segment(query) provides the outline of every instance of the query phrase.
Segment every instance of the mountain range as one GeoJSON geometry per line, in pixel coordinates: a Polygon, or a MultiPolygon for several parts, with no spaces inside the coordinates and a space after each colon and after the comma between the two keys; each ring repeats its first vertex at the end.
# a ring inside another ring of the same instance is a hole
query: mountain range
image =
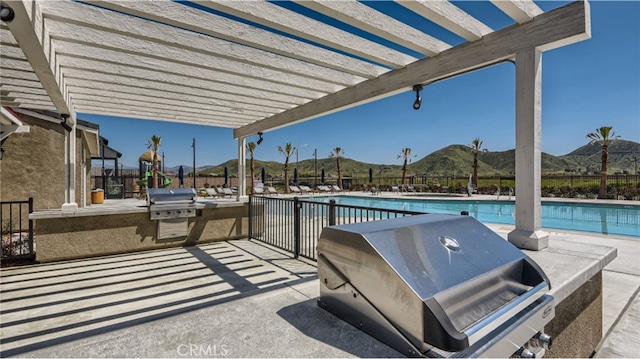
{"type": "MultiPolygon", "coordinates": [[[[408,164],[408,173],[418,175],[465,175],[473,172],[473,154],[468,145],[450,145],[408,164]]],[[[565,155],[556,156],[542,152],[542,174],[596,173],[600,170],[601,158],[601,147],[599,143],[589,143],[565,155]]],[[[640,143],[623,140],[616,140],[609,146],[608,173],[637,173],[640,156],[640,143]]],[[[515,173],[515,150],[479,153],[478,175],[509,175],[515,173]]],[[[377,164],[360,162],[350,158],[341,158],[341,171],[344,176],[368,176],[369,168],[373,169],[376,176],[402,176],[402,159],[398,159],[398,164],[377,164]]],[[[237,159],[232,159],[218,165],[197,167],[198,175],[206,175],[223,176],[225,166],[231,176],[237,174],[237,159]]],[[[263,167],[268,175],[282,175],[284,170],[283,162],[271,161],[262,161],[255,159],[255,171],[257,176],[263,167]]],[[[335,158],[318,158],[317,163],[318,177],[324,168],[327,177],[335,177],[338,171],[335,158]]],[[[315,172],[314,159],[299,161],[297,165],[300,176],[313,176],[315,172]]],[[[290,161],[289,166],[291,176],[296,165],[295,161],[290,161]]],[[[177,172],[179,166],[164,169],[167,172],[177,172]]],[[[185,173],[191,172],[191,167],[183,165],[185,173]]],[[[247,160],[247,172],[249,173],[249,160],[247,160]]]]}

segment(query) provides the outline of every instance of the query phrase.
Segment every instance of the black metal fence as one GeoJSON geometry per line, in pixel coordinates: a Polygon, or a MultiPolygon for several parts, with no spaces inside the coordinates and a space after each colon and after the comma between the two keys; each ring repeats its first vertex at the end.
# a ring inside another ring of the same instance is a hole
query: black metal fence
{"type": "Polygon", "coordinates": [[[1,261],[4,262],[12,260],[31,260],[35,259],[34,235],[34,227],[33,220],[29,219],[29,214],[33,212],[33,197],[25,201],[12,201],[0,202],[0,217],[2,220],[1,226],[2,246],[2,254],[1,261]]]}
{"type": "Polygon", "coordinates": [[[316,252],[317,241],[323,228],[327,226],[361,222],[400,217],[425,213],[420,212],[364,207],[338,204],[333,200],[327,203],[300,199],[296,197],[292,198],[282,198],[250,195],[249,200],[249,238],[255,239],[292,253],[296,259],[299,256],[317,261],[316,252]]]}

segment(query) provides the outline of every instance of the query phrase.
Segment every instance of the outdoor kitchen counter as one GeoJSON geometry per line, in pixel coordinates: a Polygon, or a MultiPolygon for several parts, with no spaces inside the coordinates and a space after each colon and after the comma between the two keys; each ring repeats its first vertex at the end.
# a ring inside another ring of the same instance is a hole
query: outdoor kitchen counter
{"type": "Polygon", "coordinates": [[[603,313],[602,270],[617,257],[617,248],[578,242],[556,238],[550,234],[549,247],[540,251],[523,250],[539,264],[551,281],[551,289],[549,293],[554,297],[556,306],[555,310],[556,316],[545,328],[545,332],[551,335],[554,341],[551,350],[547,351],[544,357],[591,357],[603,337],[603,313]]]}
{"type": "MultiPolygon", "coordinates": [[[[78,208],[77,212],[68,213],[64,213],[59,209],[50,209],[38,210],[30,214],[29,218],[33,220],[68,217],[79,217],[137,213],[149,213],[149,208],[145,200],[130,199],[118,200],[110,200],[106,199],[103,204],[94,204],[90,206],[78,208]]],[[[227,198],[214,200],[202,199],[199,198],[196,203],[196,209],[215,208],[236,207],[245,205],[248,201],[247,199],[242,199],[238,201],[234,198],[227,198]]]]}
{"type": "Polygon", "coordinates": [[[104,204],[81,208],[75,213],[64,213],[60,210],[41,210],[31,214],[29,218],[35,220],[36,260],[40,262],[47,262],[100,256],[179,246],[186,246],[209,242],[244,238],[248,238],[248,202],[229,199],[206,200],[198,199],[196,205],[197,215],[188,219],[186,236],[179,236],[172,238],[163,238],[157,234],[159,222],[150,218],[149,208],[144,200],[105,200],[104,204]]]}

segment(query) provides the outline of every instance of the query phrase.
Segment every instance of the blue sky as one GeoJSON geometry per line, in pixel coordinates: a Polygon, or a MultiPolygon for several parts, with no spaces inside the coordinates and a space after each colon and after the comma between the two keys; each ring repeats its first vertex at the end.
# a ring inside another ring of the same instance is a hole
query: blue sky
{"type": "MultiPolygon", "coordinates": [[[[489,151],[501,151],[515,148],[515,66],[509,62],[495,66],[429,85],[422,92],[422,107],[417,112],[411,108],[416,94],[411,91],[337,113],[265,133],[263,142],[256,150],[256,159],[283,161],[283,156],[277,152],[277,147],[289,142],[298,147],[300,160],[313,158],[314,149],[318,150],[318,158],[324,158],[336,147],[341,147],[349,158],[365,162],[383,164],[402,164],[396,157],[405,146],[420,158],[451,144],[468,144],[478,136],[489,151]]],[[[591,1],[592,39],[543,53],[542,107],[543,151],[555,155],[563,155],[588,142],[586,134],[602,126],[611,126],[624,139],[640,142],[640,1],[591,1]]],[[[196,166],[215,165],[237,157],[237,144],[231,129],[83,114],[79,114],[80,118],[100,125],[101,134],[109,139],[110,146],[123,153],[121,161],[126,166],[137,167],[137,157],[146,150],[147,140],[154,134],[162,137],[161,152],[165,153],[166,167],[192,164],[192,139],[196,139],[196,166]]],[[[510,20],[484,2],[462,1],[454,3],[494,28],[503,27],[510,20]]],[[[546,11],[567,3],[542,1],[537,4],[546,11]]],[[[444,34],[442,39],[452,44],[463,41],[453,35],[444,34]]],[[[246,141],[257,141],[256,135],[246,141]]]]}

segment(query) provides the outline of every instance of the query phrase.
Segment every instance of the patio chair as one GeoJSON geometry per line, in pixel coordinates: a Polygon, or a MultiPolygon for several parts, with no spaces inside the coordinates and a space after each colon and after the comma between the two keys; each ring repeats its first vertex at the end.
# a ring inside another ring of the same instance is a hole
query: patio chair
{"type": "Polygon", "coordinates": [[[331,192],[331,190],[328,186],[322,185],[317,187],[319,188],[318,189],[322,192],[331,192]]]}
{"type": "Polygon", "coordinates": [[[234,195],[233,191],[229,188],[222,188],[217,190],[222,193],[222,195],[226,197],[227,196],[232,197],[234,195]]]}
{"type": "Polygon", "coordinates": [[[254,187],[253,190],[253,194],[261,194],[259,195],[265,194],[264,189],[263,187],[254,187]]]}
{"type": "Polygon", "coordinates": [[[378,187],[376,186],[372,186],[371,185],[370,190],[373,195],[379,195],[380,193],[380,191],[378,187]]]}
{"type": "Polygon", "coordinates": [[[291,185],[289,187],[290,191],[294,193],[295,194],[299,194],[303,192],[296,186],[292,185],[291,185]]]}
{"type": "Polygon", "coordinates": [[[224,194],[222,194],[216,191],[215,188],[205,188],[204,191],[206,192],[207,196],[208,197],[212,197],[214,198],[224,196],[224,194]]]}
{"type": "Polygon", "coordinates": [[[332,185],[331,190],[333,192],[341,192],[343,191],[340,187],[336,185],[332,185]]]}
{"type": "Polygon", "coordinates": [[[279,193],[274,187],[270,186],[268,187],[267,188],[268,194],[273,194],[278,195],[279,193]]]}
{"type": "Polygon", "coordinates": [[[307,194],[312,192],[313,191],[309,188],[311,187],[300,185],[299,187],[302,192],[302,193],[307,194]]]}
{"type": "Polygon", "coordinates": [[[399,187],[397,186],[392,186],[391,189],[392,192],[395,193],[399,193],[399,187]]]}

